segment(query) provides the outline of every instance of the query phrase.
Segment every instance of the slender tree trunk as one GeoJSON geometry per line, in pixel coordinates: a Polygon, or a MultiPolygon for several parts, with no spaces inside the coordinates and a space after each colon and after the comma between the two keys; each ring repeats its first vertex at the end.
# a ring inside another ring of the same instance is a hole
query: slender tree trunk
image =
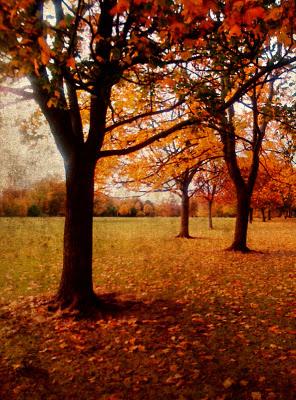
{"type": "Polygon", "coordinates": [[[266,208],[261,208],[262,222],[266,222],[265,209],[266,208]]]}
{"type": "Polygon", "coordinates": [[[271,218],[271,210],[269,207],[268,212],[268,219],[270,222],[271,218]]]}
{"type": "Polygon", "coordinates": [[[253,207],[250,207],[249,214],[249,222],[252,223],[253,221],[253,207]]]}
{"type": "Polygon", "coordinates": [[[246,252],[250,251],[247,245],[247,239],[248,221],[250,209],[250,205],[251,197],[246,190],[237,190],[237,212],[236,223],[235,227],[234,240],[232,244],[228,250],[232,250],[237,251],[246,252]]]}
{"type": "Polygon", "coordinates": [[[182,188],[182,192],[181,211],[181,221],[180,232],[178,236],[176,237],[185,238],[190,238],[189,231],[189,202],[188,189],[189,188],[186,187],[182,188]]]}
{"type": "Polygon", "coordinates": [[[91,303],[94,304],[96,297],[93,290],[92,275],[92,236],[93,214],[94,180],[94,176],[95,162],[90,161],[86,156],[82,157],[75,156],[68,164],[66,168],[66,209],[64,235],[64,254],[63,267],[59,290],[57,296],[58,302],[62,308],[67,307],[78,309],[87,309],[91,303]]]}
{"type": "Polygon", "coordinates": [[[213,202],[214,201],[210,200],[208,202],[208,217],[209,225],[209,229],[213,229],[212,213],[212,206],[213,202]]]}
{"type": "MultiPolygon", "coordinates": [[[[236,134],[234,122],[235,112],[234,106],[230,106],[227,113],[225,113],[222,120],[225,124],[225,129],[220,133],[223,146],[223,152],[225,161],[231,178],[236,188],[237,200],[237,214],[234,241],[229,249],[232,250],[244,252],[250,251],[247,246],[247,239],[248,221],[250,209],[251,199],[258,173],[259,167],[259,157],[262,144],[270,118],[265,116],[260,121],[259,115],[258,95],[255,84],[252,89],[251,99],[252,107],[253,126],[252,139],[252,161],[248,173],[247,179],[245,179],[238,163],[236,144],[236,134]]],[[[268,95],[268,104],[271,105],[274,93],[273,80],[271,80],[268,95]]],[[[228,89],[229,82],[226,78],[222,84],[228,89]]]]}

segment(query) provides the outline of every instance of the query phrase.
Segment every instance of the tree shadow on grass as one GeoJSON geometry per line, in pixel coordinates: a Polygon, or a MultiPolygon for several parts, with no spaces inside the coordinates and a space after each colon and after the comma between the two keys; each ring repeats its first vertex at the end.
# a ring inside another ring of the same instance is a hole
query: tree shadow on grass
{"type": "Polygon", "coordinates": [[[211,240],[211,238],[207,237],[195,236],[183,237],[178,235],[174,237],[176,238],[174,239],[179,239],[184,240],[184,239],[190,240],[194,239],[192,240],[211,240]]]}
{"type": "Polygon", "coordinates": [[[283,257],[295,257],[296,259],[296,250],[273,250],[267,249],[269,250],[264,251],[264,254],[275,256],[280,258],[283,257]]]}
{"type": "Polygon", "coordinates": [[[272,357],[269,349],[263,350],[262,338],[265,327],[252,326],[252,319],[246,321],[245,315],[238,312],[237,304],[231,305],[215,300],[198,304],[185,300],[155,299],[139,300],[131,296],[115,293],[106,293],[99,296],[105,311],[81,320],[75,316],[47,312],[44,306],[34,308],[32,318],[21,309],[6,316],[6,323],[12,327],[6,339],[12,340],[11,352],[19,345],[29,347],[17,365],[7,359],[0,362],[9,364],[5,375],[4,369],[0,367],[0,378],[3,383],[0,395],[3,400],[25,399],[114,400],[206,399],[245,400],[250,399],[251,393],[260,393],[264,399],[271,392],[280,400],[292,400],[292,389],[290,376],[286,374],[288,362],[285,358],[278,362],[278,357],[286,355],[284,347],[272,348],[272,357]],[[247,321],[248,329],[243,332],[243,326],[247,321]],[[43,314],[42,321],[35,316],[43,314]],[[29,343],[29,338],[35,338],[33,343],[29,343]],[[23,325],[23,330],[14,330],[23,325]]]}
{"type": "Polygon", "coordinates": [[[41,361],[34,351],[30,351],[14,364],[10,362],[0,356],[0,400],[17,400],[42,399],[59,400],[64,397],[63,384],[51,379],[50,372],[48,369],[43,366],[41,361]]]}

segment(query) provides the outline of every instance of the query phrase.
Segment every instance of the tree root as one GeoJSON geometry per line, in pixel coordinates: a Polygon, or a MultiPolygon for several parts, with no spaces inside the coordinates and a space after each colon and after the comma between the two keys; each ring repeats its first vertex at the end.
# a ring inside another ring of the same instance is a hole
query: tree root
{"type": "Polygon", "coordinates": [[[97,296],[93,293],[86,296],[80,296],[73,294],[72,296],[68,295],[63,296],[62,294],[58,293],[50,302],[48,306],[48,310],[54,312],[60,311],[63,314],[78,314],[87,312],[90,310],[94,310],[99,309],[99,300],[97,296]]]}
{"type": "Polygon", "coordinates": [[[232,245],[224,250],[229,251],[231,251],[245,253],[249,253],[254,252],[251,249],[244,245],[240,245],[232,244],[232,245]]]}
{"type": "Polygon", "coordinates": [[[264,254],[264,252],[256,250],[253,250],[245,246],[233,244],[231,246],[225,249],[225,251],[230,251],[239,252],[247,254],[247,253],[258,254],[264,254]]]}
{"type": "Polygon", "coordinates": [[[194,239],[197,238],[190,235],[179,234],[175,237],[177,238],[190,239],[194,239]]]}
{"type": "Polygon", "coordinates": [[[86,318],[103,318],[120,312],[122,307],[120,305],[116,300],[114,294],[110,294],[101,296],[97,296],[94,292],[93,294],[86,296],[80,296],[74,295],[70,297],[64,297],[60,294],[58,294],[47,304],[48,311],[52,312],[56,312],[60,313],[64,317],[75,317],[79,319],[86,318]]]}

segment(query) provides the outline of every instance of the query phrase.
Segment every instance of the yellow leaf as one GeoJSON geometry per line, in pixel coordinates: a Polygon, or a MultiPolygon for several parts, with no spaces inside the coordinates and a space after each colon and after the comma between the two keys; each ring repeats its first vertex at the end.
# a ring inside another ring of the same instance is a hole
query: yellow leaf
{"type": "Polygon", "coordinates": [[[227,378],[223,383],[223,385],[226,389],[230,387],[234,384],[234,382],[231,378],[227,378]]]}

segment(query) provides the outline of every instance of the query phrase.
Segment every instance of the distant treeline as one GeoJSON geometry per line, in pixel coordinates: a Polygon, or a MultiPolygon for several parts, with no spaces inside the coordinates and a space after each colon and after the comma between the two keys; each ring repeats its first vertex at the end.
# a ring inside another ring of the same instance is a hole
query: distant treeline
{"type": "MultiPolygon", "coordinates": [[[[20,216],[18,217],[65,216],[65,182],[54,178],[47,178],[38,182],[29,188],[24,189],[10,188],[4,189],[0,195],[0,216],[5,217],[20,216]]],[[[139,197],[121,198],[108,196],[100,192],[96,192],[94,202],[94,216],[111,217],[152,217],[156,216],[171,217],[176,217],[180,216],[181,208],[177,198],[172,196],[161,202],[153,202],[139,197]]],[[[213,212],[213,216],[220,217],[235,217],[236,214],[234,201],[221,198],[214,203],[213,212]]],[[[205,201],[197,197],[193,197],[190,203],[190,216],[206,216],[208,207],[205,201]]],[[[295,210],[292,208],[283,208],[278,208],[268,209],[268,217],[285,215],[290,217],[295,216],[295,210]]],[[[254,216],[260,217],[262,210],[259,206],[254,216]]]]}
{"type": "MultiPolygon", "coordinates": [[[[40,181],[31,187],[26,189],[8,188],[3,191],[0,196],[0,216],[10,217],[15,216],[28,216],[32,217],[47,216],[65,216],[65,202],[66,198],[65,189],[65,182],[52,178],[48,178],[40,181]]],[[[104,216],[108,217],[123,216],[128,217],[145,216],[149,217],[158,216],[180,216],[180,205],[173,199],[155,204],[149,200],[143,200],[136,197],[119,199],[111,197],[97,191],[94,201],[94,216],[104,216]]]]}

